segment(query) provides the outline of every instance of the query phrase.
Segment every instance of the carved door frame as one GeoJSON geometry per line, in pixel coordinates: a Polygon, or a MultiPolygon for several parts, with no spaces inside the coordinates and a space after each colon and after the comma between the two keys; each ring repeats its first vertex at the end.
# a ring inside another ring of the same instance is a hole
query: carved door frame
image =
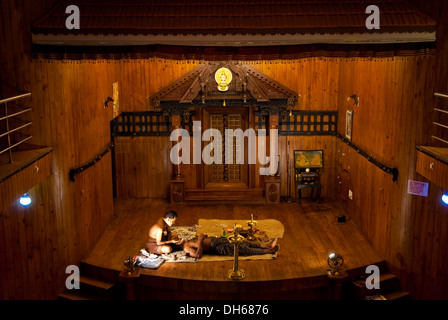
{"type": "MultiPolygon", "coordinates": [[[[221,183],[209,182],[209,165],[202,163],[202,179],[203,177],[202,186],[205,188],[235,187],[235,186],[247,188],[250,186],[249,168],[247,152],[247,140],[244,146],[244,164],[241,164],[240,171],[241,169],[241,177],[240,182],[223,182],[221,183]]],[[[249,117],[250,108],[246,107],[206,107],[202,109],[202,133],[206,130],[210,128],[210,115],[217,114],[227,114],[236,113],[241,114],[241,124],[243,132],[250,126],[249,117]]],[[[202,141],[202,151],[210,142],[208,141],[202,141]]],[[[222,137],[224,145],[224,133],[222,137]]],[[[223,164],[225,159],[223,158],[223,164]]]]}

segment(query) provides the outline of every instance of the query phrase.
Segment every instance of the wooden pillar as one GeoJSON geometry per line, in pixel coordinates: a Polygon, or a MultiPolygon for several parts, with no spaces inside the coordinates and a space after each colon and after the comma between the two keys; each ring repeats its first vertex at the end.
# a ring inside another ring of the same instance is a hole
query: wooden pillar
{"type": "MultiPolygon", "coordinates": [[[[184,202],[184,180],[182,174],[181,168],[181,164],[173,164],[173,173],[172,178],[170,181],[170,199],[171,203],[180,203],[184,202]]],[[[183,109],[180,109],[175,112],[171,114],[171,120],[172,130],[180,129],[182,128],[181,124],[182,120],[183,109]]],[[[179,141],[173,141],[172,146],[176,145],[179,141]]]]}
{"type": "MultiPolygon", "coordinates": [[[[269,116],[269,129],[277,129],[278,131],[279,121],[279,114],[277,113],[269,116]]],[[[278,164],[277,173],[274,175],[280,177],[280,164],[279,157],[280,151],[278,148],[278,154],[277,159],[272,159],[272,161],[278,161],[278,164]]],[[[279,145],[278,146],[279,148],[279,145]]]]}
{"type": "MultiPolygon", "coordinates": [[[[281,179],[279,175],[275,174],[273,175],[265,177],[265,197],[266,203],[279,203],[281,194],[281,179]]],[[[278,113],[271,113],[269,116],[269,129],[278,129],[279,121],[279,117],[278,113]]],[[[271,156],[271,161],[278,161],[278,159],[274,159],[273,160],[271,156]]],[[[280,168],[278,166],[277,173],[280,173],[280,168]]],[[[269,155],[271,153],[269,149],[269,155]]],[[[270,146],[270,143],[267,144],[270,146]]]]}
{"type": "Polygon", "coordinates": [[[350,279],[349,275],[344,271],[339,271],[338,275],[332,274],[330,270],[327,270],[327,275],[330,281],[329,292],[329,299],[332,300],[340,300],[343,298],[342,293],[343,289],[343,285],[349,281],[350,279]]]}
{"type": "Polygon", "coordinates": [[[279,114],[277,113],[271,113],[269,116],[269,129],[278,129],[279,121],[279,114]]]}
{"type": "MultiPolygon", "coordinates": [[[[171,121],[172,129],[174,130],[182,128],[181,127],[181,123],[182,117],[183,116],[175,114],[177,115],[171,115],[171,121]]],[[[172,179],[175,180],[180,180],[182,179],[181,168],[181,164],[174,164],[173,162],[173,175],[172,179]]],[[[173,141],[171,146],[175,146],[178,142],[177,141],[173,141]]]]}

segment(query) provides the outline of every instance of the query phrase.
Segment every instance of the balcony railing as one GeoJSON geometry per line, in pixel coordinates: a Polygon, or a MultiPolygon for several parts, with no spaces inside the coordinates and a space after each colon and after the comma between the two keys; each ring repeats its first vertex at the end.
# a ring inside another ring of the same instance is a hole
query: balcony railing
{"type": "MultiPolygon", "coordinates": [[[[447,118],[448,110],[445,106],[445,110],[443,107],[439,106],[434,108],[434,110],[438,112],[439,117],[437,118],[442,119],[442,115],[445,115],[445,121],[447,118]]],[[[444,129],[448,129],[448,122],[444,123],[440,123],[443,121],[438,120],[440,121],[433,121],[433,124],[438,127],[444,129]]],[[[442,142],[448,145],[448,141],[439,136],[433,135],[432,134],[432,138],[442,142]]],[[[434,93],[434,96],[445,99],[448,99],[448,95],[447,94],[437,93],[438,92],[434,93]]]]}
{"type": "Polygon", "coordinates": [[[22,106],[17,103],[18,100],[31,96],[31,92],[13,96],[0,100],[0,155],[8,151],[8,157],[9,163],[13,163],[13,156],[12,149],[31,139],[32,135],[27,135],[23,133],[23,129],[24,129],[32,124],[32,122],[23,120],[20,116],[32,110],[22,106]]]}

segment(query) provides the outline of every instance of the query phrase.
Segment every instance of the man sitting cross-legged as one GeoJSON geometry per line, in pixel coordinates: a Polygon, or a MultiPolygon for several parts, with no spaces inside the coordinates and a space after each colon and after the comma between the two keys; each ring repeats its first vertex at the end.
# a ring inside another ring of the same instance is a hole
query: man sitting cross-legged
{"type": "Polygon", "coordinates": [[[152,225],[149,231],[149,236],[146,245],[148,252],[154,254],[168,254],[176,250],[182,250],[183,246],[182,244],[182,240],[178,238],[177,234],[171,232],[171,227],[176,223],[178,215],[174,210],[170,210],[163,217],[158,219],[154,225],[152,225]]]}
{"type": "MultiPolygon", "coordinates": [[[[186,242],[183,247],[185,252],[192,257],[197,258],[201,258],[204,253],[207,253],[212,255],[233,256],[234,252],[234,245],[229,242],[227,238],[219,237],[210,237],[200,234],[197,239],[194,239],[186,242]]],[[[238,254],[242,256],[260,255],[277,252],[279,249],[278,238],[276,238],[269,243],[265,244],[252,243],[248,241],[243,241],[238,244],[238,254]]]]}

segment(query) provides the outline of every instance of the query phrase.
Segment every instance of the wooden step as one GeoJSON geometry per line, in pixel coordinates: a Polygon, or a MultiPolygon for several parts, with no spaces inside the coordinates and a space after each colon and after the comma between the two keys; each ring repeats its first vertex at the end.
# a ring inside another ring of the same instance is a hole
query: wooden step
{"type": "Polygon", "coordinates": [[[72,290],[68,290],[64,292],[59,294],[59,299],[62,300],[108,300],[103,297],[85,292],[80,290],[81,289],[74,289],[72,290]]]}
{"type": "Polygon", "coordinates": [[[400,282],[397,276],[391,273],[382,273],[380,276],[380,290],[383,292],[391,291],[395,290],[400,289],[400,282]]]}
{"type": "Polygon", "coordinates": [[[379,282],[379,288],[377,289],[374,288],[370,289],[367,288],[364,280],[355,280],[352,282],[353,286],[352,285],[353,291],[353,298],[363,299],[367,297],[372,297],[376,296],[383,295],[390,292],[396,292],[401,290],[401,285],[399,280],[397,276],[386,271],[380,273],[379,282]]]}
{"type": "Polygon", "coordinates": [[[265,201],[264,190],[260,188],[248,188],[246,189],[191,189],[185,191],[185,201],[208,201],[243,200],[256,200],[265,201]]]}
{"type": "Polygon", "coordinates": [[[398,277],[391,273],[387,272],[385,273],[381,273],[379,278],[379,289],[367,289],[367,287],[363,287],[363,293],[366,295],[371,295],[379,293],[387,292],[396,290],[400,289],[400,283],[398,277]]]}
{"type": "Polygon", "coordinates": [[[62,293],[58,295],[60,299],[69,300],[115,300],[119,299],[120,295],[120,288],[116,284],[91,277],[84,276],[80,276],[80,285],[79,289],[66,290],[62,293]]]}
{"type": "Polygon", "coordinates": [[[83,275],[80,275],[80,280],[81,286],[84,284],[89,286],[91,287],[95,287],[104,290],[108,290],[112,288],[112,287],[116,284],[111,282],[83,275]]]}
{"type": "Polygon", "coordinates": [[[114,284],[118,282],[118,278],[120,271],[110,269],[110,268],[93,265],[83,260],[80,266],[81,270],[80,275],[84,276],[87,278],[92,278],[98,280],[103,281],[106,283],[114,283],[114,284]]]}
{"type": "Polygon", "coordinates": [[[385,298],[387,300],[406,300],[410,299],[410,293],[406,291],[400,290],[396,290],[398,291],[394,291],[382,294],[385,298]]]}
{"type": "Polygon", "coordinates": [[[121,298],[123,289],[118,282],[118,280],[114,275],[109,275],[101,268],[95,267],[81,261],[81,269],[79,281],[80,281],[80,289],[65,290],[63,293],[59,294],[59,299],[66,300],[116,300],[121,298]]]}
{"type": "MultiPolygon", "coordinates": [[[[351,270],[350,271],[350,276],[353,278],[357,278],[365,276],[369,276],[366,274],[366,270],[367,266],[360,266],[362,267],[355,268],[351,270]]],[[[382,260],[372,264],[375,265],[380,269],[380,274],[384,274],[389,273],[388,270],[387,265],[385,260],[382,260]]]]}

